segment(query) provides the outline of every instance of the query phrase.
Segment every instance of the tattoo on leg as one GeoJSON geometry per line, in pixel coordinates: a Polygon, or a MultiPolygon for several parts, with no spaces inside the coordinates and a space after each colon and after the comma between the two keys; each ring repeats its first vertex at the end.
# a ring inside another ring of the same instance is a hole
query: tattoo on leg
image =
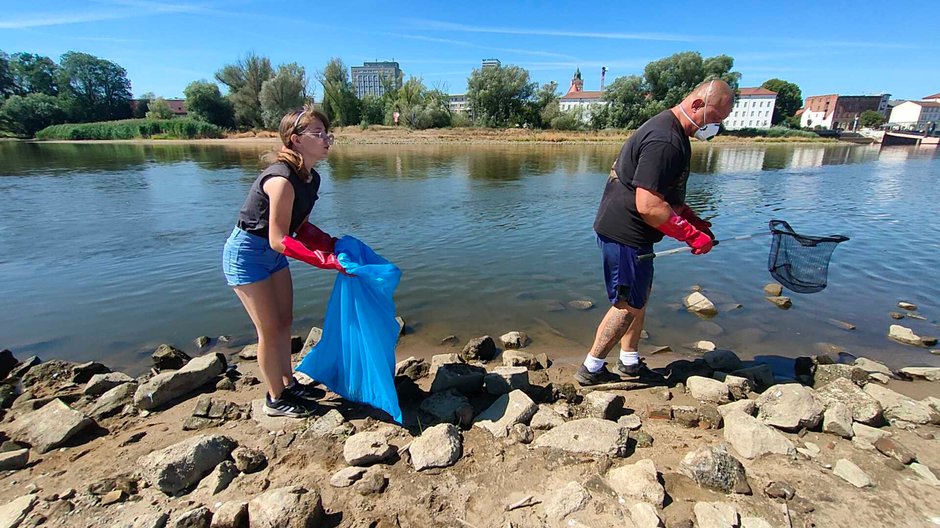
{"type": "Polygon", "coordinates": [[[595,340],[589,355],[599,358],[605,358],[611,349],[625,334],[634,318],[632,314],[626,309],[622,309],[615,307],[611,307],[599,326],[597,332],[595,340]]]}

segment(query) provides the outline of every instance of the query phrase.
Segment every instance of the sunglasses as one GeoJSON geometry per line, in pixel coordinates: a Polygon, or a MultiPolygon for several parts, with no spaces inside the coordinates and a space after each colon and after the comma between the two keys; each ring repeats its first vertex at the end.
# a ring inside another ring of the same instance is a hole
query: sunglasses
{"type": "Polygon", "coordinates": [[[325,141],[328,145],[332,145],[335,140],[335,135],[327,133],[323,131],[318,132],[304,132],[300,134],[318,138],[325,141]]]}

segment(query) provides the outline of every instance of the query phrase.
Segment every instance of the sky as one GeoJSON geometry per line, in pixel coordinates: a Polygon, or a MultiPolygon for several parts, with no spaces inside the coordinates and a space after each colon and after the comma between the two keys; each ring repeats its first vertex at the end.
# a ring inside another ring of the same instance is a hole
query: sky
{"type": "Polygon", "coordinates": [[[835,93],[850,95],[892,93],[892,99],[917,99],[940,92],[940,35],[936,27],[936,2],[877,2],[872,0],[715,2],[622,0],[591,2],[478,1],[472,2],[345,1],[337,2],[234,0],[49,0],[41,2],[3,0],[0,16],[0,51],[43,54],[57,61],[66,51],[79,51],[113,61],[126,69],[135,97],[147,92],[168,98],[180,97],[190,81],[213,78],[215,72],[251,52],[269,57],[274,65],[295,62],[305,67],[317,101],[323,94],[313,75],[335,56],[351,66],[374,60],[396,60],[407,76],[421,77],[427,86],[463,94],[468,74],[487,57],[523,67],[538,84],[556,81],[565,93],[576,68],[581,68],[585,90],[599,90],[601,66],[608,67],[607,84],[620,76],[640,74],[647,63],[682,51],[698,51],[705,57],[724,54],[734,57],[734,69],[742,74],[740,87],[754,87],[773,77],[796,83],[805,96],[835,93]]]}

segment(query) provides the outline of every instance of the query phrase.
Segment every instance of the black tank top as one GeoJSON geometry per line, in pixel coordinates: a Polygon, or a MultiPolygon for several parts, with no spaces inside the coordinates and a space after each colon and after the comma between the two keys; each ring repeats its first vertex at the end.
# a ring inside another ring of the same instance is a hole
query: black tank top
{"type": "Polygon", "coordinates": [[[290,234],[295,233],[303,221],[310,213],[317,199],[321,180],[320,176],[316,171],[311,169],[311,180],[305,184],[287,163],[277,162],[265,169],[253,183],[244,204],[240,210],[237,227],[247,232],[261,237],[268,238],[268,229],[270,218],[270,200],[267,194],[262,189],[264,182],[271,177],[282,177],[289,179],[294,191],[294,196],[289,230],[290,234]]]}

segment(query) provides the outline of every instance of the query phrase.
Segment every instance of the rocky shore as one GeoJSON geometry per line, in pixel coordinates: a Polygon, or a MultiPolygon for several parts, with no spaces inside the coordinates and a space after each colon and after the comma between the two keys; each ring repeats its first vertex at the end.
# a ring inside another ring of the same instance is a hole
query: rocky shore
{"type": "MultiPolygon", "coordinates": [[[[697,527],[924,526],[940,524],[940,368],[890,368],[872,359],[823,355],[792,359],[784,369],[750,361],[701,340],[696,356],[655,366],[666,378],[659,383],[628,379],[608,386],[580,387],[571,381],[576,364],[554,364],[547,356],[526,351],[531,341],[523,332],[511,332],[496,339],[485,335],[464,343],[449,335],[430,359],[407,357],[396,366],[396,383],[405,419],[401,427],[373,408],[344,401],[324,389],[320,412],[306,420],[265,417],[260,411],[263,394],[252,346],[230,356],[212,352],[215,339],[199,338],[188,353],[166,344],[154,351],[152,373],[135,378],[95,362],[79,364],[59,360],[17,359],[11,350],[0,351],[0,527],[67,526],[154,528],[169,527],[596,527],[697,527]]],[[[715,306],[699,291],[684,299],[688,309],[704,315],[715,306]]],[[[306,340],[294,338],[295,363],[320,337],[315,327],[306,340]]],[[[891,328],[892,338],[923,347],[931,340],[891,328]]],[[[768,299],[784,309],[779,292],[768,291],[768,299]]],[[[912,304],[899,316],[917,315],[912,304]]]]}

